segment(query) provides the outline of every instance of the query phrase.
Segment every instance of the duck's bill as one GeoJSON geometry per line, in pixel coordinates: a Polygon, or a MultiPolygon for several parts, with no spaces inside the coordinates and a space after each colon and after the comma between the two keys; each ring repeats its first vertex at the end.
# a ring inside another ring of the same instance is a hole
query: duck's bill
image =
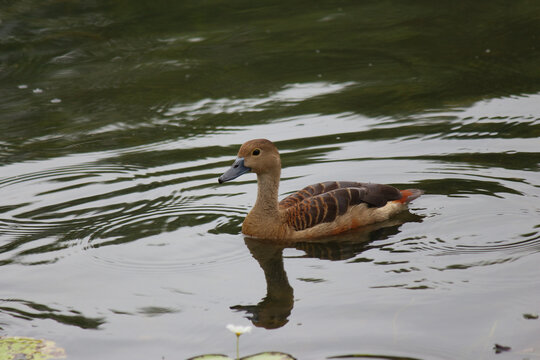
{"type": "Polygon", "coordinates": [[[251,171],[251,169],[245,166],[244,163],[244,158],[237,158],[231,167],[223,174],[217,179],[220,184],[234,179],[242,175],[251,171]]]}

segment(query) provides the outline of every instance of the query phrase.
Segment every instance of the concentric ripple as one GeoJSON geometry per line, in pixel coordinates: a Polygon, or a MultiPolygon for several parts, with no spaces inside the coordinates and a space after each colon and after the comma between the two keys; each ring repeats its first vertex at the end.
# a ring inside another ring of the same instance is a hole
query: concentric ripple
{"type": "Polygon", "coordinates": [[[75,252],[90,251],[93,258],[103,264],[128,267],[163,269],[185,267],[195,264],[218,262],[234,256],[234,252],[210,251],[192,251],[192,242],[214,232],[237,232],[238,226],[246,211],[244,206],[219,206],[210,201],[205,205],[210,187],[214,186],[215,178],[209,179],[206,171],[195,168],[160,167],[152,169],[106,163],[86,163],[73,166],[43,169],[0,179],[0,188],[5,195],[0,217],[0,232],[3,236],[0,245],[0,264],[15,263],[27,264],[50,263],[75,252]],[[136,252],[130,255],[125,252],[127,246],[120,252],[96,250],[104,246],[125,244],[147,238],[149,253],[171,254],[170,247],[161,245],[187,247],[174,253],[176,257],[161,256],[154,258],[137,259],[136,252]],[[180,229],[183,236],[176,235],[180,229]]]}

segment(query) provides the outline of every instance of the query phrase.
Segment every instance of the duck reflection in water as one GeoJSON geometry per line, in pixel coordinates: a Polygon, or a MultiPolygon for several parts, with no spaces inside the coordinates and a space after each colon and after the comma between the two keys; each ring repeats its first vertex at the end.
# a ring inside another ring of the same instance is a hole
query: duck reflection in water
{"type": "Polygon", "coordinates": [[[379,247],[372,242],[379,240],[383,240],[398,233],[401,225],[406,222],[422,222],[422,217],[405,211],[397,218],[358,229],[349,233],[327,238],[323,238],[307,242],[298,242],[290,245],[270,243],[249,237],[245,237],[245,242],[254,259],[258,262],[264,273],[267,286],[266,296],[256,305],[235,305],[230,308],[237,311],[244,311],[255,326],[270,329],[280,328],[288,323],[288,319],[294,306],[294,290],[290,284],[284,267],[283,250],[287,248],[293,248],[306,252],[300,257],[336,261],[347,260],[356,257],[365,250],[379,247]]]}
{"type": "Polygon", "coordinates": [[[284,246],[261,241],[253,238],[246,237],[245,242],[252,255],[258,262],[264,273],[267,286],[267,295],[256,305],[240,305],[232,306],[231,309],[238,310],[242,310],[249,314],[248,317],[255,326],[270,329],[280,328],[288,322],[288,318],[293,307],[294,300],[293,289],[290,284],[284,268],[283,257],[283,252],[284,246]]]}

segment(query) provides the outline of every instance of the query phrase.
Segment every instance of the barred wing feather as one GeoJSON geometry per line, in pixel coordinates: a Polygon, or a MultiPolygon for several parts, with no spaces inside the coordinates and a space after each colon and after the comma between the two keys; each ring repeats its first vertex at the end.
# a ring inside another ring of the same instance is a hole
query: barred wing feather
{"type": "Polygon", "coordinates": [[[364,183],[352,182],[325,182],[308,186],[305,188],[287,197],[280,202],[280,207],[287,210],[287,223],[296,230],[303,230],[325,222],[332,222],[339,216],[345,214],[352,206],[365,203],[370,207],[382,207],[389,201],[398,200],[402,198],[401,192],[395,188],[388,185],[364,183]]]}

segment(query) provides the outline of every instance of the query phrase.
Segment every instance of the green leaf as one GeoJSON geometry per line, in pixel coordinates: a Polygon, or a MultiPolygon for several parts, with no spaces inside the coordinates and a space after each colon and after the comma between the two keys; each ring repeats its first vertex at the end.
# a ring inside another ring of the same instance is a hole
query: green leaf
{"type": "Polygon", "coordinates": [[[65,358],[65,353],[64,349],[57,347],[54,342],[45,340],[21,337],[0,337],[0,360],[24,359],[27,360],[43,360],[65,358]]]}
{"type": "Polygon", "coordinates": [[[205,355],[201,355],[197,356],[187,359],[188,360],[234,360],[225,355],[219,354],[207,354],[205,355]]]}

